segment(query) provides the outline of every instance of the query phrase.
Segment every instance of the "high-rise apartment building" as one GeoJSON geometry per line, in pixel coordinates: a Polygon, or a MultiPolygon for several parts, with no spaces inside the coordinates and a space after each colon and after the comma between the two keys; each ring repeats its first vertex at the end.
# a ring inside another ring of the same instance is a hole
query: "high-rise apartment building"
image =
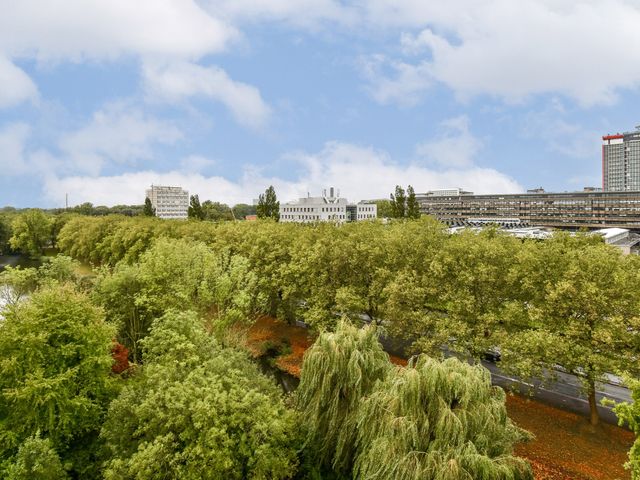
{"type": "Polygon", "coordinates": [[[155,211],[157,217],[165,219],[185,219],[188,217],[189,197],[188,191],[184,190],[180,187],[162,186],[152,185],[151,188],[146,190],[146,197],[149,198],[155,211]]]}
{"type": "Polygon", "coordinates": [[[604,191],[640,191],[640,129],[634,132],[627,132],[622,134],[608,135],[602,137],[603,141],[602,152],[602,186],[604,191]]]}

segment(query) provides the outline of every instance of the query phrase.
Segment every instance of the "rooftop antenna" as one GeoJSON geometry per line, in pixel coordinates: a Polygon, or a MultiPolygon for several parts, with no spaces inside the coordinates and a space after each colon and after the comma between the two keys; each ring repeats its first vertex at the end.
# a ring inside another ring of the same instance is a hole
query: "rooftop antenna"
{"type": "Polygon", "coordinates": [[[65,193],[65,210],[68,210],[68,193],[65,193]]]}

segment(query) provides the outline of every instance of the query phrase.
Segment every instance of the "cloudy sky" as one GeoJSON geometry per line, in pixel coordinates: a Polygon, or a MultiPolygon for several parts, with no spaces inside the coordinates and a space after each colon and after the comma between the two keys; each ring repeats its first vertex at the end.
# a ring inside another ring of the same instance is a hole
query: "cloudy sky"
{"type": "Polygon", "coordinates": [[[106,205],[143,203],[145,189],[150,183],[180,185],[205,198],[229,203],[248,202],[271,183],[283,201],[333,185],[351,200],[386,197],[396,184],[412,184],[417,191],[458,186],[479,193],[521,191],[538,185],[557,192],[601,184],[601,135],[634,129],[640,119],[640,0],[198,0],[0,0],[0,205],[52,207],[83,202],[106,205]]]}

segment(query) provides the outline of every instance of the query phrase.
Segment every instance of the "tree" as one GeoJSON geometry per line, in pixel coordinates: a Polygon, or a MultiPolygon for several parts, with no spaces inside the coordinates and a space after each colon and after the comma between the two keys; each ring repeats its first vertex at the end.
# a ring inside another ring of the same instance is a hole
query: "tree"
{"type": "Polygon", "coordinates": [[[151,217],[156,215],[156,212],[149,197],[146,197],[142,213],[143,216],[146,216],[151,217]]]}
{"type": "Polygon", "coordinates": [[[618,418],[619,425],[621,426],[626,422],[636,436],[636,439],[628,454],[629,460],[624,466],[631,471],[632,480],[640,480],[640,385],[640,380],[628,376],[625,380],[632,393],[633,403],[623,402],[615,405],[613,409],[618,418]]]}
{"type": "Polygon", "coordinates": [[[527,324],[505,337],[503,359],[506,367],[524,377],[535,377],[546,380],[553,376],[556,364],[575,376],[581,383],[590,405],[590,423],[595,426],[599,421],[596,394],[596,383],[604,380],[607,373],[628,370],[637,375],[638,329],[638,300],[635,285],[638,280],[639,259],[634,256],[622,256],[619,250],[600,242],[593,244],[593,239],[561,235],[546,242],[519,264],[524,276],[537,293],[525,296],[520,308],[507,315],[525,318],[527,324]]]}
{"type": "Polygon", "coordinates": [[[110,374],[112,360],[110,352],[115,330],[105,323],[102,311],[90,303],[89,298],[65,285],[46,288],[33,293],[27,301],[18,303],[5,312],[5,319],[0,324],[0,439],[0,461],[16,455],[21,444],[38,432],[51,441],[51,446],[61,453],[63,462],[69,463],[72,470],[83,478],[95,463],[95,444],[104,414],[114,392],[110,374]]]}
{"type": "Polygon", "coordinates": [[[190,197],[190,205],[188,208],[188,218],[192,219],[201,220],[205,219],[204,213],[197,194],[190,197]]]}
{"type": "Polygon", "coordinates": [[[372,391],[375,382],[384,378],[391,366],[387,355],[382,349],[378,341],[376,328],[370,327],[362,329],[341,322],[334,333],[322,333],[305,354],[301,374],[300,384],[296,392],[296,403],[301,413],[301,418],[307,431],[306,450],[309,456],[315,464],[325,469],[331,469],[349,478],[356,453],[357,423],[357,413],[364,397],[372,391]]]}
{"type": "Polygon", "coordinates": [[[261,374],[247,356],[239,351],[221,347],[205,330],[197,315],[191,312],[179,313],[172,311],[154,322],[150,335],[144,341],[144,365],[138,377],[123,389],[119,397],[113,401],[101,434],[109,453],[104,476],[107,480],[144,478],[149,479],[179,478],[184,479],[290,479],[295,472],[299,445],[296,414],[285,407],[281,394],[273,382],[261,374]]]}
{"type": "Polygon", "coordinates": [[[395,194],[390,194],[393,218],[404,218],[406,210],[406,195],[404,190],[401,186],[397,185],[395,189],[395,194]]]}
{"type": "Polygon", "coordinates": [[[208,200],[202,203],[203,219],[208,220],[214,221],[229,220],[233,220],[233,214],[231,210],[228,205],[218,202],[213,202],[208,200]]]}
{"type": "Polygon", "coordinates": [[[441,247],[434,251],[420,273],[411,270],[401,271],[387,287],[387,318],[392,319],[392,331],[414,341],[414,349],[440,356],[443,344],[455,352],[477,359],[482,358],[487,351],[497,346],[503,338],[502,333],[509,327],[505,322],[510,317],[512,304],[519,300],[520,277],[515,255],[521,241],[491,229],[477,233],[468,231],[448,237],[441,247]]]}
{"type": "Polygon", "coordinates": [[[251,215],[256,215],[256,205],[241,204],[243,203],[234,205],[233,209],[234,218],[238,220],[244,220],[246,216],[251,215]]]}
{"type": "Polygon", "coordinates": [[[4,255],[10,252],[10,245],[9,241],[12,236],[11,223],[8,217],[0,214],[0,255],[4,255]]]}
{"type": "Polygon", "coordinates": [[[394,218],[395,214],[393,210],[393,202],[389,200],[376,200],[377,214],[377,218],[394,218]]]}
{"type": "Polygon", "coordinates": [[[412,186],[410,184],[407,188],[406,215],[407,218],[414,219],[420,218],[421,213],[420,212],[420,206],[416,198],[415,192],[412,186]]]}
{"type": "Polygon", "coordinates": [[[49,438],[40,438],[40,431],[34,435],[29,437],[20,447],[16,456],[12,460],[7,469],[7,480],[66,480],[68,476],[63,466],[57,453],[53,447],[49,438]]]}
{"type": "Polygon", "coordinates": [[[409,480],[430,479],[454,480],[483,478],[533,480],[532,470],[526,461],[513,456],[513,445],[529,436],[515,425],[507,417],[504,390],[491,385],[490,373],[481,366],[472,366],[453,358],[440,362],[423,355],[411,360],[407,368],[396,368],[373,388],[371,394],[363,398],[357,413],[357,436],[358,454],[352,478],[372,479],[377,478],[400,478],[409,480]]]}
{"type": "Polygon", "coordinates": [[[141,361],[140,342],[147,335],[153,320],[171,309],[192,309],[206,316],[212,329],[220,331],[235,323],[253,321],[259,312],[264,311],[264,298],[259,291],[257,274],[251,270],[246,259],[238,255],[231,255],[225,251],[216,253],[202,242],[161,238],[157,240],[152,247],[141,255],[137,263],[132,266],[121,262],[112,272],[104,270],[99,277],[93,294],[96,302],[105,309],[108,321],[116,325],[118,329],[118,340],[130,350],[133,362],[141,361]]]}
{"type": "Polygon", "coordinates": [[[50,239],[50,219],[42,210],[36,209],[30,209],[16,216],[12,223],[12,228],[13,234],[10,240],[11,247],[15,250],[19,250],[33,257],[41,256],[44,248],[50,239]]]}
{"type": "Polygon", "coordinates": [[[271,218],[277,221],[279,221],[280,216],[279,211],[280,204],[277,200],[275,190],[273,186],[269,186],[269,187],[264,194],[260,194],[256,212],[258,218],[271,218]]]}

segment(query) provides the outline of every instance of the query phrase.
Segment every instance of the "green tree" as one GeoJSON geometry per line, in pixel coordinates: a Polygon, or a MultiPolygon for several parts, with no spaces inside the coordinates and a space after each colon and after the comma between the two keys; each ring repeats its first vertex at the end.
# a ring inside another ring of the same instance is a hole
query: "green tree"
{"type": "Polygon", "coordinates": [[[372,479],[376,478],[429,479],[453,480],[486,478],[503,479],[533,479],[530,466],[523,460],[513,456],[514,443],[529,437],[526,433],[514,425],[507,416],[504,390],[491,385],[490,373],[481,366],[472,366],[453,358],[440,362],[424,355],[413,359],[406,368],[397,368],[375,385],[373,391],[361,401],[357,414],[357,436],[358,454],[352,478],[372,479]]]}
{"type": "Polygon", "coordinates": [[[356,454],[357,422],[357,413],[361,406],[361,402],[372,390],[375,383],[385,377],[391,367],[388,356],[382,349],[378,341],[376,328],[370,327],[360,329],[345,323],[339,323],[335,333],[322,333],[305,354],[301,375],[300,384],[296,392],[296,402],[301,413],[301,418],[308,433],[306,444],[306,450],[313,463],[321,467],[349,477],[356,454]]]}
{"type": "Polygon", "coordinates": [[[51,218],[50,231],[50,242],[53,248],[57,248],[57,239],[60,232],[63,227],[66,223],[71,217],[71,214],[62,213],[56,215],[51,218]]]}
{"type": "Polygon", "coordinates": [[[410,184],[407,188],[406,214],[406,218],[415,219],[420,218],[421,213],[420,212],[420,206],[417,201],[415,192],[413,187],[410,184]]]}
{"type": "Polygon", "coordinates": [[[256,215],[256,205],[241,204],[243,203],[234,205],[233,209],[234,218],[238,220],[244,220],[246,216],[251,215],[256,215]]]}
{"type": "Polygon", "coordinates": [[[527,324],[505,337],[503,359],[506,367],[523,376],[547,379],[553,376],[555,365],[560,365],[579,379],[589,400],[591,425],[600,422],[596,398],[596,383],[605,379],[606,374],[629,369],[636,375],[638,345],[632,332],[638,329],[638,300],[635,286],[638,276],[639,259],[629,256],[623,257],[619,250],[600,242],[594,244],[592,239],[570,238],[561,234],[557,239],[547,241],[521,263],[520,269],[539,293],[525,296],[520,309],[505,316],[524,316],[527,324]],[[547,272],[546,279],[535,272],[539,268],[547,272]]]}
{"type": "Polygon", "coordinates": [[[232,255],[224,251],[216,253],[202,242],[161,238],[155,241],[153,247],[142,254],[136,264],[119,263],[113,271],[105,270],[99,275],[93,295],[96,302],[105,309],[108,321],[117,325],[119,341],[129,349],[134,362],[141,361],[140,342],[147,334],[153,320],[170,309],[193,309],[206,316],[211,323],[211,328],[220,331],[235,323],[253,321],[259,312],[264,311],[264,298],[259,291],[257,274],[250,269],[249,261],[238,255],[232,255]]]}
{"type": "Polygon", "coordinates": [[[395,188],[395,194],[390,194],[392,210],[393,218],[404,218],[406,211],[406,195],[405,190],[400,186],[398,184],[395,188]]]}
{"type": "Polygon", "coordinates": [[[37,288],[39,282],[38,273],[35,268],[18,268],[7,266],[0,274],[0,295],[6,305],[15,305],[37,288]]]}
{"type": "Polygon", "coordinates": [[[264,194],[260,194],[256,212],[258,218],[271,218],[277,221],[279,221],[280,216],[279,211],[280,204],[276,196],[275,190],[273,186],[269,186],[264,194]]]}
{"type": "Polygon", "coordinates": [[[21,251],[33,257],[41,256],[44,248],[50,240],[50,219],[42,210],[36,209],[29,209],[17,216],[12,223],[12,228],[13,234],[10,240],[10,244],[13,249],[21,251]]]}
{"type": "Polygon", "coordinates": [[[389,200],[376,200],[377,214],[377,218],[394,218],[393,203],[389,200]]]}
{"type": "Polygon", "coordinates": [[[201,220],[205,218],[202,206],[200,203],[198,195],[197,194],[190,197],[190,204],[188,208],[188,218],[192,219],[201,220]]]}
{"type": "Polygon", "coordinates": [[[632,480],[636,480],[640,479],[640,389],[640,380],[627,376],[625,380],[632,393],[633,403],[623,402],[615,405],[613,409],[618,418],[619,425],[621,426],[626,422],[637,437],[629,452],[629,460],[624,466],[631,471],[632,480]]]}
{"type": "Polygon", "coordinates": [[[17,454],[12,460],[9,465],[6,472],[7,475],[6,480],[66,480],[68,476],[63,466],[57,453],[53,447],[49,438],[40,438],[40,431],[35,434],[21,444],[17,454]]]}
{"type": "Polygon", "coordinates": [[[151,201],[150,198],[146,197],[142,213],[143,216],[153,217],[156,213],[155,209],[154,209],[151,201]]]}
{"type": "Polygon", "coordinates": [[[11,458],[28,438],[40,431],[75,473],[86,478],[95,464],[95,443],[102,420],[114,392],[110,374],[112,359],[110,353],[115,330],[104,322],[103,312],[91,304],[87,297],[68,286],[56,286],[40,290],[32,294],[27,301],[19,303],[5,312],[5,319],[0,325],[0,460],[11,458]]]}
{"type": "Polygon", "coordinates": [[[109,455],[105,468],[105,479],[164,479],[168,478],[191,479],[290,479],[296,470],[299,441],[296,432],[296,415],[286,408],[276,385],[260,373],[257,368],[242,352],[222,347],[206,332],[197,316],[192,313],[170,312],[155,321],[150,334],[144,341],[144,367],[134,382],[126,386],[111,406],[102,433],[109,455]]]}
{"type": "Polygon", "coordinates": [[[4,255],[10,252],[10,238],[12,237],[11,222],[8,216],[0,215],[0,255],[4,255]]]}
{"type": "Polygon", "coordinates": [[[212,221],[233,220],[233,213],[227,204],[217,202],[213,202],[209,200],[202,203],[203,219],[212,221]]]}

